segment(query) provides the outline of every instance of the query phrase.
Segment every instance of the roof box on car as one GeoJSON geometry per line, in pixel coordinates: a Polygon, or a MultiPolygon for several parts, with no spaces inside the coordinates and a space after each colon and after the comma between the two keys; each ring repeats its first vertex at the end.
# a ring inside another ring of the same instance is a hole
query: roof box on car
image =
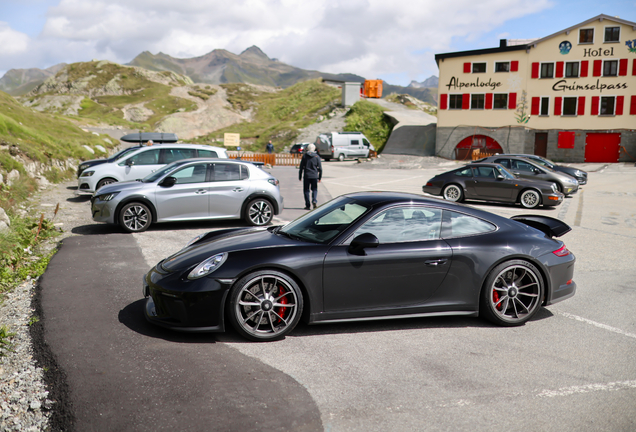
{"type": "Polygon", "coordinates": [[[120,138],[121,141],[133,143],[144,143],[148,141],[153,141],[153,143],[176,143],[178,139],[176,133],[162,133],[142,132],[134,133],[128,134],[120,138]]]}

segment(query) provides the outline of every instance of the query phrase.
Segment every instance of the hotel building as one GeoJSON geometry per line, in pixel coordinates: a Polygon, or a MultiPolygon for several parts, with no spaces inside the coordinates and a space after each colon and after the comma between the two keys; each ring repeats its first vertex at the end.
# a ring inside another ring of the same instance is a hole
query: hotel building
{"type": "Polygon", "coordinates": [[[546,37],[534,40],[501,40],[498,48],[437,54],[435,58],[439,68],[439,105],[436,135],[436,155],[452,159],[470,159],[473,151],[537,154],[556,161],[573,162],[624,162],[636,160],[636,23],[605,15],[600,15],[546,37]]]}

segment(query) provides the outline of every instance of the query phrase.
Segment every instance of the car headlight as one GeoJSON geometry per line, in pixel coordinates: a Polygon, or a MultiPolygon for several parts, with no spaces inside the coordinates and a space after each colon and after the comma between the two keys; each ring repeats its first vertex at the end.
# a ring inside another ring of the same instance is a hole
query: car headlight
{"type": "Polygon", "coordinates": [[[200,278],[210,274],[220,267],[224,263],[227,258],[228,254],[226,253],[221,253],[209,258],[202,262],[198,265],[188,274],[187,278],[192,280],[200,278]]]}
{"type": "Polygon", "coordinates": [[[577,170],[574,172],[575,176],[581,177],[583,176],[583,172],[581,170],[577,170]]]}
{"type": "Polygon", "coordinates": [[[89,171],[83,171],[81,175],[81,177],[88,177],[93,175],[95,171],[91,170],[89,171]]]}
{"type": "Polygon", "coordinates": [[[84,170],[85,170],[91,166],[87,164],[81,164],[79,167],[79,169],[83,171],[84,170]]]}
{"type": "Polygon", "coordinates": [[[279,181],[277,179],[273,178],[269,178],[267,181],[271,184],[275,186],[278,186],[279,185],[279,181]]]}
{"type": "Polygon", "coordinates": [[[111,192],[113,193],[102,194],[97,197],[100,201],[108,201],[112,200],[115,196],[119,194],[121,192],[111,192]]]}
{"type": "Polygon", "coordinates": [[[551,186],[552,191],[555,193],[558,191],[557,185],[554,183],[552,183],[551,186]]]}

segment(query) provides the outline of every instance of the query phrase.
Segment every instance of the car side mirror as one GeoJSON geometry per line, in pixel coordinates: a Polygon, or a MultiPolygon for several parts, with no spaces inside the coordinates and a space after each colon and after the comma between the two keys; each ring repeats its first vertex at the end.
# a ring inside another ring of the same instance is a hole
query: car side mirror
{"type": "Polygon", "coordinates": [[[496,176],[496,179],[499,180],[499,181],[504,179],[504,176],[500,174],[496,176]]]}
{"type": "Polygon", "coordinates": [[[370,233],[363,233],[353,239],[348,249],[349,253],[356,255],[365,255],[364,248],[374,248],[378,247],[379,243],[378,238],[374,235],[370,233]]]}
{"type": "Polygon", "coordinates": [[[133,158],[126,160],[125,163],[126,166],[133,166],[134,164],[134,160],[131,159],[133,158]]]}
{"type": "Polygon", "coordinates": [[[159,186],[166,187],[172,187],[175,183],[176,185],[177,179],[174,177],[170,176],[165,178],[159,183],[159,186]]]}

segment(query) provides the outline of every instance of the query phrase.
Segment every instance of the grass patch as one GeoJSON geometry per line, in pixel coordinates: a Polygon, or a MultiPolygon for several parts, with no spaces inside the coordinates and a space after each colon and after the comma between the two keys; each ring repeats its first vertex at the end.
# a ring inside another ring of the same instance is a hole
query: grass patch
{"type": "Polygon", "coordinates": [[[271,140],[277,151],[282,149],[285,145],[292,143],[298,134],[298,130],[314,123],[319,116],[328,112],[339,103],[341,94],[340,90],[322,83],[320,80],[310,80],[295,85],[284,90],[273,92],[263,92],[254,87],[243,84],[222,84],[221,87],[226,91],[228,101],[236,111],[254,110],[252,121],[239,123],[220,130],[194,140],[201,143],[214,143],[218,139],[222,138],[224,133],[241,133],[242,148],[254,151],[264,151],[267,142],[271,140]]]}
{"type": "Polygon", "coordinates": [[[363,133],[371,142],[379,154],[382,151],[391,133],[393,126],[389,120],[384,114],[384,109],[380,106],[371,102],[361,100],[353,105],[345,117],[346,123],[344,131],[358,131],[363,133]]]}
{"type": "MultiPolygon", "coordinates": [[[[113,147],[94,134],[83,131],[66,119],[61,117],[33,111],[29,108],[24,107],[8,94],[0,92],[0,142],[16,146],[18,153],[32,160],[47,163],[52,159],[64,160],[69,158],[84,159],[89,159],[94,156],[85,149],[82,145],[113,147]]],[[[2,169],[8,172],[12,169],[22,170],[15,162],[11,162],[9,156],[6,151],[0,151],[0,162],[2,169]]]]}
{"type": "Polygon", "coordinates": [[[12,339],[15,333],[10,332],[7,326],[3,325],[0,328],[0,356],[4,356],[6,351],[12,351],[10,339],[12,339]]]}

